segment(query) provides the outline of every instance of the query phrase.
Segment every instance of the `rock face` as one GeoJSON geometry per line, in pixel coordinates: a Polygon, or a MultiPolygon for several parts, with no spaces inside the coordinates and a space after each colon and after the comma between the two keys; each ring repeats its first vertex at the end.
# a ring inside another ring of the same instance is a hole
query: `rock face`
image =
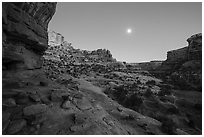
{"type": "Polygon", "coordinates": [[[202,34],[200,33],[198,34],[196,34],[187,39],[188,45],[189,46],[180,49],[174,50],[167,52],[167,60],[163,62],[161,67],[160,70],[161,71],[166,75],[170,76],[170,81],[174,83],[179,85],[179,87],[184,88],[188,88],[192,89],[201,90],[202,85],[201,80],[202,74],[202,34]]]}
{"type": "Polygon", "coordinates": [[[103,49],[98,49],[93,51],[89,51],[85,50],[75,49],[76,48],[72,47],[72,43],[70,43],[66,41],[64,41],[64,37],[59,33],[57,33],[53,31],[49,31],[48,33],[49,39],[49,47],[47,51],[46,49],[46,53],[44,56],[45,59],[50,60],[56,60],[68,63],[79,63],[90,62],[88,63],[97,62],[110,62],[115,61],[112,57],[112,55],[109,50],[103,49]]]}
{"type": "Polygon", "coordinates": [[[188,48],[188,60],[197,60],[201,61],[202,59],[202,34],[200,33],[198,34],[196,34],[187,39],[189,45],[188,48]]]}
{"type": "Polygon", "coordinates": [[[64,39],[62,35],[53,31],[49,31],[49,44],[50,44],[49,48],[45,51],[44,60],[44,67],[46,71],[47,72],[52,75],[57,75],[62,72],[65,72],[72,75],[72,76],[76,77],[82,74],[87,74],[93,71],[103,72],[107,70],[107,66],[109,68],[117,68],[124,67],[124,64],[117,62],[112,56],[112,55],[109,50],[103,49],[99,49],[91,51],[76,49],[72,46],[72,44],[66,41],[64,41],[64,39]]]}
{"type": "Polygon", "coordinates": [[[2,84],[2,93],[8,96],[3,96],[4,103],[3,106],[3,112],[8,111],[12,112],[9,120],[7,120],[4,125],[8,126],[8,123],[10,123],[8,129],[3,128],[3,134],[15,134],[19,132],[22,128],[26,127],[26,121],[22,117],[22,105],[29,105],[30,101],[28,98],[27,94],[23,92],[23,90],[18,91],[16,88],[26,87],[34,84],[35,82],[36,85],[40,82],[39,79],[33,79],[33,76],[43,74],[42,67],[42,56],[44,52],[48,47],[48,36],[47,32],[48,24],[55,12],[56,7],[56,3],[38,2],[3,2],[2,5],[2,67],[3,71],[2,84]]]}
{"type": "Polygon", "coordinates": [[[148,62],[136,63],[128,63],[127,66],[129,69],[136,70],[145,70],[150,71],[150,72],[158,69],[161,65],[163,61],[152,61],[148,62]]]}
{"type": "Polygon", "coordinates": [[[41,67],[42,63],[42,54],[48,46],[48,41],[47,30],[48,24],[55,12],[56,3],[49,3],[43,2],[45,3],[24,2],[26,3],[20,2],[16,2],[10,3],[12,2],[5,3],[4,1],[3,6],[2,14],[3,18],[2,17],[3,33],[3,42],[2,40],[3,47],[3,70],[21,70],[36,69],[41,67]]]}
{"type": "Polygon", "coordinates": [[[182,48],[175,50],[169,51],[167,54],[167,61],[172,62],[178,62],[194,60],[201,60],[202,58],[202,34],[200,33],[198,34],[196,34],[187,39],[188,45],[187,47],[182,48]]]}
{"type": "Polygon", "coordinates": [[[53,31],[48,31],[48,36],[49,42],[48,40],[48,45],[61,45],[64,41],[64,37],[59,33],[57,33],[53,31]]]}
{"type": "MultiPolygon", "coordinates": [[[[196,34],[187,39],[188,45],[189,46],[185,47],[176,50],[168,51],[167,54],[167,59],[163,64],[163,68],[169,64],[170,64],[170,68],[168,69],[173,69],[171,68],[174,67],[188,61],[195,60],[201,61],[202,59],[202,34],[200,33],[198,34],[196,34]]],[[[167,69],[169,68],[165,68],[167,69]]]]}
{"type": "Polygon", "coordinates": [[[167,61],[172,62],[181,62],[187,60],[188,54],[188,47],[183,47],[185,48],[181,48],[176,50],[168,51],[167,54],[167,61]]]}

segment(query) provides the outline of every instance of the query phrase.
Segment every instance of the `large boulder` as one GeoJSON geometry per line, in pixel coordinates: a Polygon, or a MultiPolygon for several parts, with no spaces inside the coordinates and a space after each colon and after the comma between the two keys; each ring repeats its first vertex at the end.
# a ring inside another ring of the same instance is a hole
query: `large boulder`
{"type": "Polygon", "coordinates": [[[6,134],[14,134],[22,130],[24,126],[25,128],[26,124],[26,120],[22,119],[18,120],[16,120],[11,122],[8,128],[8,133],[6,134]]]}

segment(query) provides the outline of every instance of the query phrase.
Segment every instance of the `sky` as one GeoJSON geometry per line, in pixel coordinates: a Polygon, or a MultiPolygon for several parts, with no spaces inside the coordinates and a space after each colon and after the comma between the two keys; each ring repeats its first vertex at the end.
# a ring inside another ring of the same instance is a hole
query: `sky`
{"type": "Polygon", "coordinates": [[[62,2],[57,4],[56,12],[49,24],[49,30],[53,30],[63,35],[66,41],[70,42],[74,48],[77,48],[85,50],[95,50],[101,48],[110,50],[114,58],[115,58],[119,61],[125,61],[130,63],[137,62],[143,62],[155,60],[165,60],[167,56],[167,51],[181,48],[187,46],[187,41],[185,40],[194,34],[202,32],[202,3],[198,2],[192,3],[193,2],[167,3],[166,2],[160,3],[156,2],[152,3],[148,2],[145,3],[139,2],[126,3],[122,2],[113,3],[107,2],[108,3],[102,2],[92,3],[88,2],[84,3],[80,2],[76,3],[72,2],[62,2]],[[129,34],[127,31],[129,28],[129,34]]]}

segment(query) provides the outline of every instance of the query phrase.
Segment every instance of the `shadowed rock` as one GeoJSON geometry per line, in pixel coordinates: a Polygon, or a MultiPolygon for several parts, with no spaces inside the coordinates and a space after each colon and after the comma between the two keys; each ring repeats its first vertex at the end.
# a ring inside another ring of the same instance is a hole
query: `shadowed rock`
{"type": "Polygon", "coordinates": [[[41,113],[46,112],[48,108],[47,105],[43,104],[35,104],[37,105],[32,105],[24,108],[23,111],[25,116],[34,115],[41,113]]]}

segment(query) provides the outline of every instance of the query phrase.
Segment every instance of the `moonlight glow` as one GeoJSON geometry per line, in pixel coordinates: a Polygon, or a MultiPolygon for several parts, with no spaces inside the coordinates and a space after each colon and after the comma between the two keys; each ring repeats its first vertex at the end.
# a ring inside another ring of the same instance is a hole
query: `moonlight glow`
{"type": "Polygon", "coordinates": [[[133,33],[132,32],[132,29],[130,28],[129,28],[125,31],[129,34],[133,33]]]}

